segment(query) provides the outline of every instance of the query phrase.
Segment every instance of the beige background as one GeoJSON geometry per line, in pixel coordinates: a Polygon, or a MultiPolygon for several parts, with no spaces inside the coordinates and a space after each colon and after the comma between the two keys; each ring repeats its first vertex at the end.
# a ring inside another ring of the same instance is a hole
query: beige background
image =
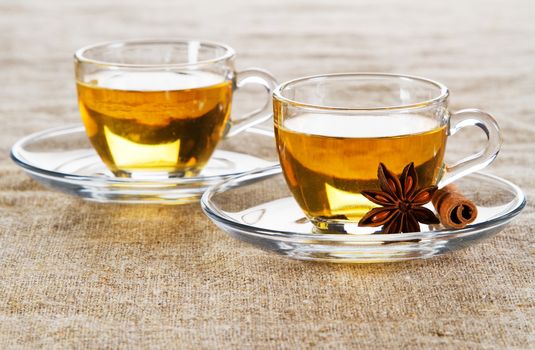
{"type": "MultiPolygon", "coordinates": [[[[531,197],[535,197],[535,8],[532,1],[283,1],[138,1],[4,0],[0,1],[0,128],[0,348],[52,347],[65,348],[167,348],[171,347],[342,348],[526,349],[535,347],[535,212],[532,204],[505,231],[480,245],[436,259],[396,264],[359,266],[321,264],[292,261],[254,249],[229,238],[204,217],[197,205],[178,207],[156,207],[95,205],[43,188],[23,174],[8,158],[9,147],[19,138],[31,132],[78,121],[71,56],[75,48],[103,40],[144,37],[192,37],[224,41],[238,50],[238,69],[256,65],[270,70],[281,80],[315,73],[349,71],[384,71],[423,75],[443,82],[452,89],[451,108],[478,107],[494,113],[503,129],[505,143],[498,159],[488,171],[518,183],[531,197]]],[[[458,141],[449,151],[456,155],[478,143],[478,135],[458,141]]]]}

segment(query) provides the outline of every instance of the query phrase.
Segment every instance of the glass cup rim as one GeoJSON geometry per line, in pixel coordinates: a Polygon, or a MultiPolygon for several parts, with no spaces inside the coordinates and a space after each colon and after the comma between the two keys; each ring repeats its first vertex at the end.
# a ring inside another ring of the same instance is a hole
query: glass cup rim
{"type": "Polygon", "coordinates": [[[375,111],[393,111],[409,109],[417,109],[426,108],[432,105],[442,103],[447,100],[449,93],[449,89],[442,83],[429,79],[417,76],[393,73],[361,72],[345,72],[343,73],[335,73],[312,75],[298,78],[281,83],[273,90],[273,98],[281,102],[300,108],[329,111],[352,111],[356,112],[375,111]],[[373,77],[399,79],[404,79],[421,82],[434,86],[441,91],[438,95],[430,99],[424,100],[420,102],[401,105],[386,106],[368,107],[363,108],[345,107],[322,105],[315,104],[297,101],[283,96],[283,91],[292,85],[315,79],[324,78],[339,78],[344,77],[368,78],[373,77]]]}
{"type": "Polygon", "coordinates": [[[231,59],[235,57],[235,50],[227,44],[213,41],[194,39],[185,39],[181,38],[175,39],[149,39],[144,39],[116,40],[96,43],[85,46],[75,51],[74,58],[78,63],[97,64],[95,65],[129,68],[183,68],[208,64],[212,64],[231,59]],[[89,50],[107,47],[117,48],[135,44],[149,45],[156,44],[187,44],[192,42],[196,42],[201,46],[205,46],[224,49],[225,51],[222,55],[206,60],[201,60],[194,63],[173,63],[151,64],[131,64],[109,61],[101,60],[90,58],[85,55],[89,50]]]}

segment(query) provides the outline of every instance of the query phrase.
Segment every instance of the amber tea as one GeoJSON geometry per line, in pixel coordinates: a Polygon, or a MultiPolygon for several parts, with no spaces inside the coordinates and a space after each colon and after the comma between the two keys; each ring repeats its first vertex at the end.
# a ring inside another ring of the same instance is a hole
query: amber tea
{"type": "Polygon", "coordinates": [[[280,116],[275,115],[275,131],[280,161],[286,181],[297,202],[305,213],[311,218],[322,221],[337,219],[357,220],[375,206],[359,193],[364,190],[378,189],[377,170],[380,161],[399,174],[408,163],[414,162],[421,186],[436,184],[443,170],[443,162],[447,133],[446,127],[433,119],[423,116],[405,114],[385,116],[353,116],[304,113],[292,118],[284,119],[281,126],[280,116]]]}
{"type": "Polygon", "coordinates": [[[208,161],[223,133],[230,114],[232,91],[231,82],[213,73],[198,71],[190,71],[183,73],[161,71],[157,72],[129,72],[106,71],[86,77],[84,84],[78,80],[77,85],[80,112],[90,141],[106,165],[118,176],[128,176],[134,172],[163,172],[180,176],[192,176],[197,174],[208,161]]]}

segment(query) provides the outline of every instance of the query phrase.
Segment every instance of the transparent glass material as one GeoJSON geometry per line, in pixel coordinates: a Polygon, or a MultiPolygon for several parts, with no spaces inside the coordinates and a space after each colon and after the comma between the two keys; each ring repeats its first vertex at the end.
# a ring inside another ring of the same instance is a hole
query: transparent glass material
{"type": "Polygon", "coordinates": [[[440,225],[421,225],[422,232],[394,234],[382,234],[375,228],[349,226],[347,233],[327,234],[319,233],[299,207],[287,187],[279,165],[267,169],[250,172],[227,180],[207,190],[201,198],[201,204],[204,211],[215,224],[230,235],[268,251],[284,255],[294,259],[346,263],[365,263],[388,262],[428,258],[470,246],[501,231],[524,208],[526,201],[523,192],[514,184],[499,177],[480,173],[473,173],[460,179],[456,184],[466,197],[472,200],[477,206],[479,214],[475,222],[463,229],[449,230],[440,225]]]}
{"type": "Polygon", "coordinates": [[[290,189],[302,209],[317,227],[329,231],[339,231],[349,222],[355,222],[374,206],[359,193],[364,190],[377,189],[377,169],[380,162],[399,175],[408,163],[414,162],[421,187],[432,185],[444,186],[468,174],[484,168],[496,157],[502,143],[498,124],[489,114],[475,109],[467,109],[451,113],[448,109],[449,90],[440,83],[419,77],[391,74],[365,73],[344,73],[306,77],[280,84],[274,91],[273,96],[275,135],[281,166],[290,189]],[[467,126],[475,126],[482,130],[487,139],[485,148],[454,164],[444,164],[444,157],[448,137],[467,126]]]}
{"type": "Polygon", "coordinates": [[[260,69],[248,69],[237,73],[234,68],[235,52],[231,47],[218,43],[194,40],[134,40],[103,43],[82,48],[75,53],[74,62],[80,112],[88,137],[105,164],[118,177],[174,177],[196,176],[204,167],[222,138],[234,136],[251,126],[270,119],[272,111],[270,94],[276,85],[275,79],[267,72],[260,69]],[[234,91],[248,84],[261,85],[266,91],[266,99],[262,107],[243,116],[229,117],[234,91]]]}
{"type": "Polygon", "coordinates": [[[12,147],[11,157],[23,170],[36,180],[49,187],[78,196],[86,200],[104,203],[183,204],[197,201],[206,188],[222,180],[255,169],[265,169],[277,163],[271,133],[266,126],[261,125],[251,128],[232,139],[226,139],[221,142],[208,163],[198,176],[183,178],[154,177],[150,179],[144,178],[125,178],[115,177],[101,160],[89,142],[82,126],[63,127],[47,130],[30,135],[20,140],[12,147]],[[255,143],[258,154],[241,146],[251,142],[255,143]]]}

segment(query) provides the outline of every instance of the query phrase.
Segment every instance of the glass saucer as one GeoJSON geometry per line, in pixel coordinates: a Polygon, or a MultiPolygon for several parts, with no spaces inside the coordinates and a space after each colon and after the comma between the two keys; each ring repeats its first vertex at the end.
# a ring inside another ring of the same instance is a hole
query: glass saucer
{"type": "Polygon", "coordinates": [[[121,178],[115,177],[105,166],[92,147],[82,126],[72,126],[46,130],[25,137],[17,142],[11,149],[11,156],[15,163],[23,168],[31,177],[48,186],[95,202],[134,203],[180,204],[197,201],[206,188],[224,179],[255,169],[265,169],[277,163],[277,157],[274,150],[274,141],[270,130],[259,128],[252,128],[231,139],[221,141],[209,162],[199,176],[186,178],[163,178],[149,179],[121,178]],[[239,145],[254,142],[255,148],[262,151],[261,155],[249,154],[239,145]]]}
{"type": "Polygon", "coordinates": [[[421,225],[422,232],[394,234],[372,233],[378,228],[360,228],[349,234],[335,234],[315,233],[313,226],[304,215],[288,190],[279,165],[267,169],[250,172],[227,180],[208,189],[201,198],[201,204],[204,211],[215,224],[232,236],[266,250],[275,252],[296,259],[348,263],[388,262],[427,258],[470,246],[501,231],[525,206],[525,196],[519,187],[508,181],[493,175],[478,173],[467,176],[456,182],[461,191],[477,205],[479,214],[477,220],[471,225],[463,229],[451,230],[438,225],[431,226],[421,225]]]}

